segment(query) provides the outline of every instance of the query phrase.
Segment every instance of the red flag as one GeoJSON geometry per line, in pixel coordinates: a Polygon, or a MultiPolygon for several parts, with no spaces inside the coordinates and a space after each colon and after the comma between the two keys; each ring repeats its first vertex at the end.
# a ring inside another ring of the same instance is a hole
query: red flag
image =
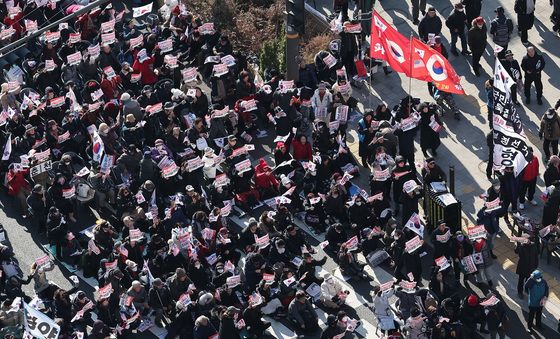
{"type": "Polygon", "coordinates": [[[374,11],[372,16],[370,50],[370,57],[377,59],[386,60],[393,70],[401,73],[405,73],[407,76],[411,76],[410,40],[401,34],[394,28],[389,25],[378,13],[374,11]]]}
{"type": "Polygon", "coordinates": [[[421,41],[413,37],[412,42],[414,51],[413,56],[414,60],[411,77],[426,81],[432,81],[438,90],[456,94],[466,94],[460,84],[460,79],[447,59],[446,59],[438,52],[421,41]]]}

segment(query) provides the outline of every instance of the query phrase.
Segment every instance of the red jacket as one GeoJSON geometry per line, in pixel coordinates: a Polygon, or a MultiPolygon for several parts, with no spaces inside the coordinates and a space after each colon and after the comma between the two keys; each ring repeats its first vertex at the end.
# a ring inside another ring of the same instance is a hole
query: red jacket
{"type": "Polygon", "coordinates": [[[139,62],[138,57],[135,57],[135,60],[133,64],[133,69],[135,73],[141,73],[141,80],[143,85],[151,84],[155,84],[158,80],[157,75],[154,73],[153,68],[154,59],[153,56],[141,63],[139,62]]]}
{"type": "Polygon", "coordinates": [[[312,158],[312,150],[311,146],[309,142],[306,142],[306,144],[302,144],[299,140],[295,140],[292,142],[293,150],[293,156],[295,160],[300,161],[310,161],[312,158]]]}
{"type": "Polygon", "coordinates": [[[25,179],[25,175],[29,172],[29,169],[25,169],[27,170],[15,172],[11,170],[7,173],[8,191],[8,195],[14,196],[18,194],[23,187],[27,187],[27,189],[31,189],[29,185],[25,179]]]}
{"type": "Polygon", "coordinates": [[[533,157],[531,161],[527,164],[523,171],[522,181],[531,181],[535,179],[539,176],[539,164],[538,159],[534,154],[533,157]]]}

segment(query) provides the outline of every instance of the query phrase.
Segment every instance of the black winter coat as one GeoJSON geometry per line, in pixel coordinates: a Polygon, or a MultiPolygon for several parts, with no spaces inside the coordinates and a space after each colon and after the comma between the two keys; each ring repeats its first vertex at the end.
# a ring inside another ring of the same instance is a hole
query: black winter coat
{"type": "Polygon", "coordinates": [[[446,26],[451,30],[449,31],[453,33],[455,32],[459,33],[464,32],[466,25],[467,18],[464,12],[456,11],[458,10],[453,10],[449,16],[446,21],[446,26]]]}

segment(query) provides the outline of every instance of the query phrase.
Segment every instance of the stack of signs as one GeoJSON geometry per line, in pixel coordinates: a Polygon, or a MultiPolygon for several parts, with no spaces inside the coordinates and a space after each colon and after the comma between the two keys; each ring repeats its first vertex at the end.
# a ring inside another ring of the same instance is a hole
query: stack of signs
{"type": "Polygon", "coordinates": [[[405,247],[405,248],[408,253],[412,253],[421,247],[422,247],[422,242],[421,238],[417,235],[412,239],[406,242],[405,247]]]}
{"type": "Polygon", "coordinates": [[[143,232],[139,229],[131,229],[129,232],[129,237],[130,241],[140,242],[143,238],[143,232]]]}
{"type": "Polygon", "coordinates": [[[115,26],[115,19],[109,20],[111,21],[101,23],[101,32],[103,33],[107,33],[113,31],[115,26]]]}
{"type": "Polygon", "coordinates": [[[130,39],[130,47],[131,49],[141,45],[143,42],[143,35],[141,34],[136,37],[130,39]]]}
{"type": "Polygon", "coordinates": [[[438,257],[440,258],[435,259],[436,266],[440,267],[439,268],[439,271],[442,271],[450,267],[450,263],[449,262],[445,256],[438,257]]]}
{"type": "Polygon", "coordinates": [[[54,61],[55,60],[50,59],[46,59],[48,60],[45,60],[45,70],[47,71],[51,71],[55,69],[56,65],[54,61]]]}
{"type": "Polygon", "coordinates": [[[423,239],[424,231],[424,226],[421,221],[420,217],[415,213],[413,213],[413,214],[409,219],[405,225],[405,226],[414,232],[423,239]]]}
{"type": "Polygon", "coordinates": [[[323,58],[323,61],[328,68],[332,68],[333,67],[337,64],[337,60],[336,59],[332,54],[328,53],[326,57],[323,58]]]}
{"type": "Polygon", "coordinates": [[[240,174],[249,171],[251,168],[251,163],[249,159],[246,159],[242,161],[235,164],[235,168],[238,174],[240,174]]]}
{"type": "Polygon", "coordinates": [[[81,34],[79,33],[70,33],[69,38],[69,42],[71,43],[75,43],[79,42],[81,38],[81,34]]]}
{"type": "Polygon", "coordinates": [[[67,131],[66,132],[58,136],[57,140],[59,144],[62,143],[66,141],[70,138],[70,133],[71,132],[67,131]]]}
{"type": "Polygon", "coordinates": [[[179,66],[178,63],[178,59],[176,56],[170,55],[166,55],[164,58],[165,63],[166,63],[171,69],[176,68],[179,66]]]}
{"type": "Polygon", "coordinates": [[[255,233],[254,238],[255,236],[255,244],[260,248],[258,249],[263,249],[269,246],[270,242],[270,239],[268,234],[265,235],[261,237],[258,237],[255,233]]]}
{"type": "Polygon", "coordinates": [[[108,79],[110,80],[115,77],[116,77],[116,74],[114,70],[111,66],[106,66],[108,67],[104,67],[103,70],[108,79]]]}
{"type": "Polygon", "coordinates": [[[228,277],[226,280],[226,284],[228,288],[232,289],[240,285],[241,284],[241,280],[239,275],[235,275],[235,276],[228,277]]]}
{"type": "Polygon", "coordinates": [[[217,77],[227,74],[229,71],[228,66],[225,64],[221,63],[213,66],[213,75],[217,77]]]}
{"type": "Polygon", "coordinates": [[[100,46],[98,42],[97,44],[93,46],[89,46],[88,49],[88,54],[93,58],[95,58],[99,56],[100,52],[100,46]]]}
{"type": "Polygon", "coordinates": [[[183,80],[186,82],[189,82],[196,81],[197,75],[197,69],[193,67],[189,68],[188,68],[182,71],[183,80]]]}
{"type": "Polygon", "coordinates": [[[171,39],[172,38],[170,38],[163,41],[159,41],[158,44],[158,48],[160,49],[161,53],[165,53],[169,52],[173,50],[173,43],[171,39]]]}
{"type": "Polygon", "coordinates": [[[198,26],[198,30],[201,35],[210,35],[215,33],[214,23],[205,23],[199,27],[198,26]]]}
{"type": "Polygon", "coordinates": [[[482,238],[486,238],[486,232],[487,234],[485,227],[482,225],[478,225],[480,226],[476,226],[468,228],[468,236],[471,241],[482,238]]]}
{"type": "Polygon", "coordinates": [[[375,170],[374,171],[374,181],[384,181],[388,180],[391,176],[391,174],[389,168],[385,168],[387,169],[381,171],[375,170]]]}
{"type": "Polygon", "coordinates": [[[474,261],[473,255],[469,255],[461,259],[461,263],[465,272],[465,273],[469,274],[474,273],[478,270],[474,261]]]}
{"type": "Polygon", "coordinates": [[[345,105],[341,105],[336,108],[336,117],[335,115],[336,120],[340,121],[340,123],[344,124],[346,123],[348,118],[348,114],[349,106],[345,105]]]}
{"type": "Polygon", "coordinates": [[[235,58],[231,55],[227,55],[221,58],[221,63],[225,64],[229,67],[231,67],[235,66],[236,62],[235,63],[235,58]]]}
{"type": "Polygon", "coordinates": [[[441,125],[436,121],[435,116],[432,115],[430,119],[431,120],[429,124],[429,126],[434,132],[438,133],[441,131],[442,127],[442,125],[441,125]]]}
{"type": "Polygon", "coordinates": [[[36,259],[35,261],[37,269],[45,269],[51,266],[52,264],[52,262],[48,254],[46,254],[36,259]]]}
{"type": "Polygon", "coordinates": [[[74,187],[73,185],[68,188],[63,188],[62,190],[62,194],[65,199],[70,199],[74,197],[75,195],[75,185],[74,187]]]}
{"type": "Polygon", "coordinates": [[[109,33],[103,33],[101,36],[102,40],[101,38],[103,44],[113,44],[116,40],[115,32],[113,31],[109,33]]]}
{"type": "Polygon", "coordinates": [[[485,203],[486,210],[487,212],[496,210],[500,208],[501,208],[501,203],[500,198],[496,198],[495,200],[488,202],[485,203]]]}

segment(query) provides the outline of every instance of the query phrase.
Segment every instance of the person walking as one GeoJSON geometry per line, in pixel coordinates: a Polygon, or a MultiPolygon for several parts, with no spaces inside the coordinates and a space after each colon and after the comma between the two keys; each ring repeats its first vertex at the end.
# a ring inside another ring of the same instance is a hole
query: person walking
{"type": "Polygon", "coordinates": [[[419,16],[419,12],[422,12],[422,16],[426,14],[426,0],[412,0],[412,10],[413,24],[418,26],[419,20],[418,21],[419,16]]]}
{"type": "Polygon", "coordinates": [[[523,242],[516,242],[515,253],[518,254],[519,258],[516,270],[516,273],[519,277],[517,287],[518,297],[522,300],[524,296],[523,291],[526,280],[530,277],[531,273],[538,267],[539,259],[539,252],[538,243],[535,242],[535,237],[533,236],[525,239],[527,240],[523,242]]]}
{"type": "Polygon", "coordinates": [[[462,55],[470,55],[471,53],[468,49],[467,41],[465,33],[467,18],[464,12],[464,7],[462,3],[456,3],[453,10],[449,16],[446,20],[446,25],[449,29],[451,34],[451,53],[458,57],[458,53],[456,45],[458,38],[461,40],[462,55]]]}
{"type": "Polygon", "coordinates": [[[519,196],[519,209],[523,210],[524,208],[525,199],[527,199],[531,205],[536,206],[537,202],[534,200],[534,196],[536,188],[536,182],[539,175],[539,162],[538,158],[534,155],[532,147],[529,147],[529,151],[532,158],[523,170],[521,174],[521,178],[519,196]]]}
{"type": "Polygon", "coordinates": [[[525,72],[524,92],[526,99],[526,104],[530,104],[530,93],[531,85],[534,81],[536,90],[537,102],[540,106],[544,103],[542,101],[543,87],[541,77],[541,73],[545,66],[545,61],[542,55],[538,54],[533,46],[529,46],[527,49],[527,54],[523,58],[521,65],[521,67],[525,72]]]}
{"type": "Polygon", "coordinates": [[[549,287],[547,283],[543,278],[540,270],[536,269],[532,273],[530,278],[526,282],[524,286],[525,291],[528,293],[528,299],[529,313],[527,321],[528,332],[533,332],[533,320],[535,320],[535,326],[538,330],[542,328],[542,310],[549,294],[549,287]]]}
{"type": "Polygon", "coordinates": [[[474,19],[480,16],[482,7],[482,0],[462,0],[462,4],[464,5],[467,18],[467,25],[469,29],[475,24],[472,24],[472,23],[474,19]]]}
{"type": "Polygon", "coordinates": [[[424,16],[418,25],[418,32],[420,37],[424,42],[428,42],[431,33],[434,37],[440,35],[442,27],[442,22],[436,12],[435,8],[432,5],[428,10],[427,14],[424,16]]]}
{"type": "Polygon", "coordinates": [[[472,65],[473,71],[476,76],[480,76],[480,60],[486,48],[487,44],[487,28],[483,18],[479,16],[475,19],[472,20],[472,24],[468,32],[468,44],[471,50],[472,54],[472,65]]]}
{"type": "Polygon", "coordinates": [[[502,65],[509,75],[511,76],[515,83],[510,87],[511,96],[514,104],[519,106],[520,104],[517,98],[517,88],[522,85],[522,75],[520,66],[518,62],[514,58],[514,53],[510,50],[505,51],[505,59],[501,59],[500,61],[502,65]]]}
{"type": "Polygon", "coordinates": [[[550,159],[551,155],[558,155],[558,144],[560,137],[560,117],[557,113],[555,109],[550,108],[546,112],[541,119],[540,127],[539,132],[539,137],[543,142],[543,149],[546,159],[550,159]]]}
{"type": "Polygon", "coordinates": [[[518,28],[521,38],[522,43],[528,43],[528,31],[533,27],[535,16],[534,17],[535,5],[535,0],[516,0],[515,2],[514,9],[517,14],[518,28]]]}
{"type": "Polygon", "coordinates": [[[513,23],[511,19],[506,17],[504,11],[503,7],[500,6],[495,9],[496,18],[491,21],[491,26],[490,33],[493,37],[493,42],[498,45],[503,49],[498,54],[498,58],[504,58],[510,39],[510,35],[513,30],[513,23]]]}

